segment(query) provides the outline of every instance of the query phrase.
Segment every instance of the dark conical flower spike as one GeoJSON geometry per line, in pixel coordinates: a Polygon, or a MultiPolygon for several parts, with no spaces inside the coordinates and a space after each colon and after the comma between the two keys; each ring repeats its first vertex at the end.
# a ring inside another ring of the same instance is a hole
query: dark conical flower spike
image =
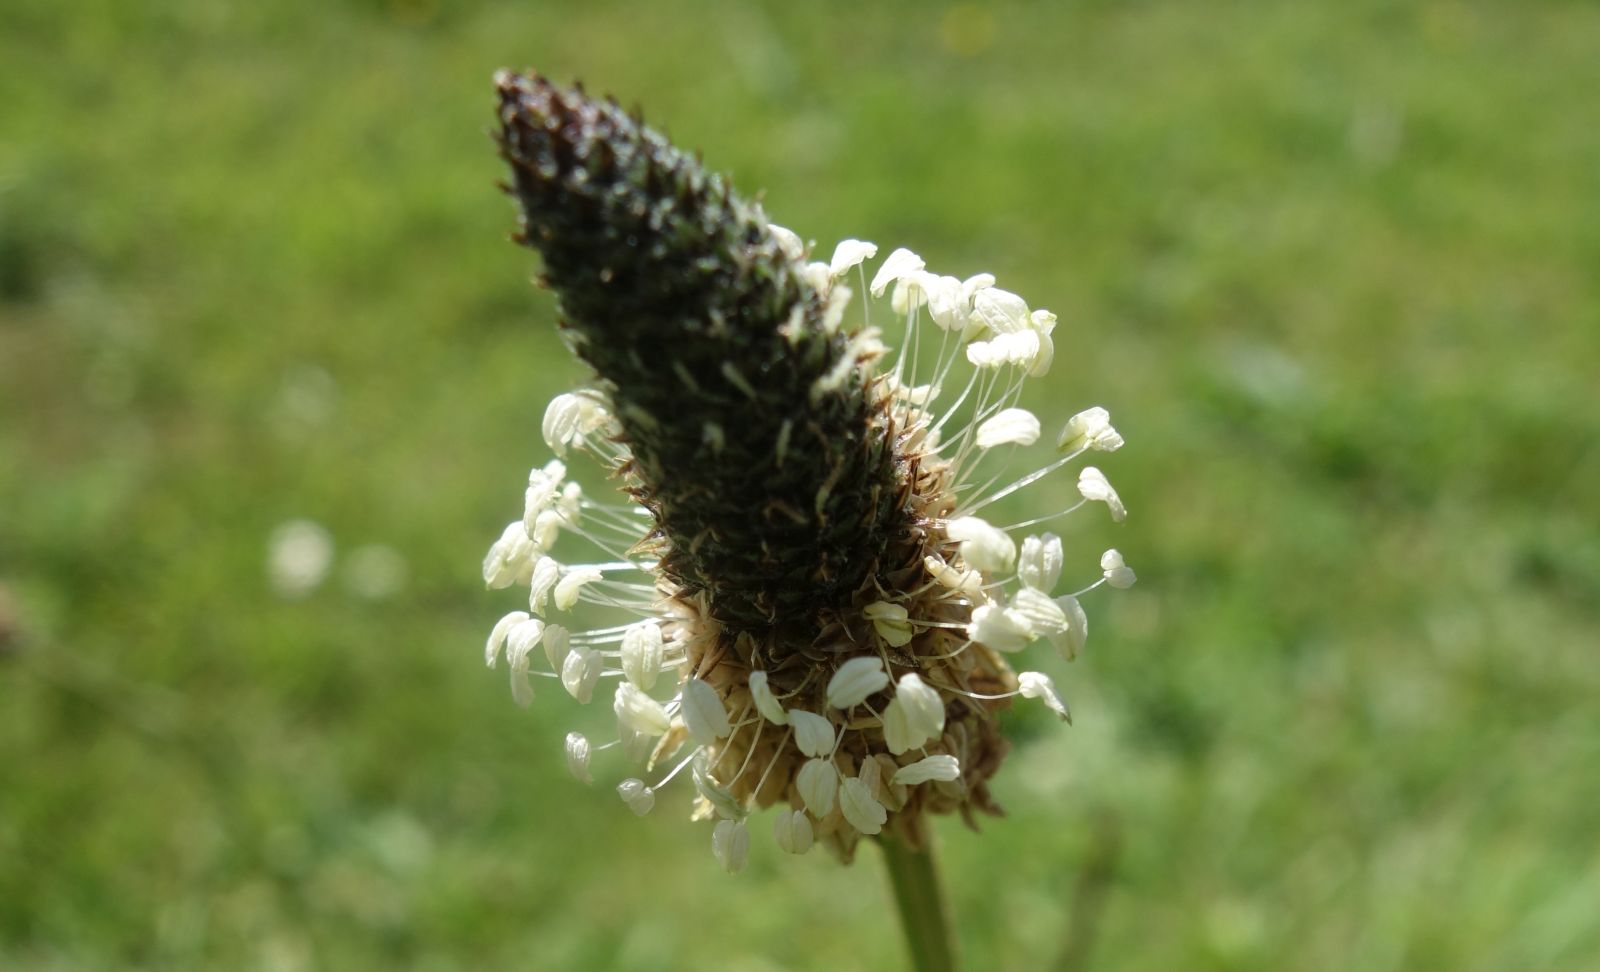
{"type": "MultiPolygon", "coordinates": [[[[589,703],[607,678],[621,752],[644,768],[616,791],[634,813],[650,813],[658,789],[689,769],[696,819],[716,818],[712,851],[730,872],[744,865],[750,814],[776,805],[773,836],[781,850],[799,855],[820,842],[848,860],[861,839],[888,834],[922,847],[929,814],[998,812],[987,785],[1008,752],[994,716],[1015,698],[1037,699],[1065,720],[1070,711],[1045,672],[1013,672],[1005,658],[1044,638],[1069,662],[1088,636],[1080,594],[1136,579],[1117,550],[1101,555],[1101,580],[1053,597],[1065,561],[1062,540],[1049,532],[1014,542],[1012,531],[1064,515],[1074,507],[1001,528],[976,514],[1090,451],[1112,452],[1123,444],[1103,409],[1088,409],[1067,422],[1054,460],[1010,482],[989,454],[1038,441],[1040,420],[1015,404],[1025,378],[1043,376],[1053,359],[1055,318],[979,274],[963,280],[929,273],[916,253],[895,249],[865,284],[875,244],[845,239],[826,262],[809,262],[801,241],[617,105],[527,74],[498,76],[500,143],[522,219],[517,238],[543,254],[545,283],[557,291],[567,340],[598,375],[595,385],[556,397],[541,430],[558,457],[578,448],[600,459],[635,501],[621,506],[585,497],[559,457],[529,473],[522,518],[507,525],[482,565],[489,587],[526,586],[529,607],[503,616],[484,645],[488,665],[507,660],[515,700],[530,704],[534,673],[558,680],[579,703],[589,703]],[[856,275],[884,315],[905,327],[902,355],[887,367],[877,329],[843,322],[856,275]],[[552,618],[582,602],[631,615],[631,623],[573,632],[552,618]],[[601,551],[596,563],[555,560],[565,537],[601,551]]],[[[1090,466],[1079,471],[1080,504],[1103,501],[1116,520],[1126,511],[1104,474],[1090,466]]],[[[568,732],[565,753],[574,776],[591,781],[590,757],[609,747],[568,732]]]]}
{"type": "Polygon", "coordinates": [[[759,208],[742,200],[725,182],[615,105],[533,75],[500,74],[500,143],[523,219],[519,239],[540,252],[575,349],[602,377],[631,450],[642,503],[656,514],[666,545],[663,568],[689,590],[707,592],[714,617],[747,628],[808,616],[858,587],[871,570],[897,514],[886,430],[870,411],[862,372],[851,359],[862,351],[836,328],[826,328],[824,299],[771,231],[759,208]]]}

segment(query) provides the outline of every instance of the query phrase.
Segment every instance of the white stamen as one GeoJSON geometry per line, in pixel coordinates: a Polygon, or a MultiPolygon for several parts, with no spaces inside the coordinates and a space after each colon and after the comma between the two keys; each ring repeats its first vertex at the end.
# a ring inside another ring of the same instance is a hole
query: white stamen
{"type": "Polygon", "coordinates": [[[1073,661],[1084,646],[1088,631],[1088,620],[1085,612],[1077,598],[1072,595],[1064,595],[1055,599],[1055,603],[1061,608],[1066,621],[1066,629],[1049,636],[1049,640],[1066,661],[1073,661]]]}
{"type": "Polygon", "coordinates": [[[738,873],[745,865],[749,843],[748,831],[744,821],[723,819],[718,822],[713,831],[713,854],[729,874],[738,873]]]}
{"type": "Polygon", "coordinates": [[[893,647],[902,647],[911,641],[915,631],[908,620],[908,612],[904,606],[883,601],[879,601],[866,606],[862,611],[863,617],[870,621],[878,635],[888,644],[893,647]]]}
{"type": "Polygon", "coordinates": [[[600,652],[580,647],[570,652],[563,661],[561,677],[564,688],[581,704],[586,704],[591,700],[594,689],[603,670],[603,659],[600,652]]]}
{"type": "Polygon", "coordinates": [[[1029,411],[1019,408],[1008,408],[999,412],[977,427],[973,443],[980,449],[989,449],[1002,444],[1030,445],[1037,441],[1041,430],[1039,420],[1029,411]]]}
{"type": "Polygon", "coordinates": [[[1069,419],[1058,439],[1057,447],[1059,451],[1076,453],[1089,449],[1109,452],[1118,450],[1124,443],[1122,436],[1111,426],[1109,412],[1102,407],[1096,406],[1078,413],[1069,419]]]}
{"type": "Polygon", "coordinates": [[[698,678],[691,678],[685,685],[683,692],[682,716],[689,733],[699,744],[708,746],[729,735],[731,728],[725,706],[715,690],[710,684],[698,678]]]}
{"type": "Polygon", "coordinates": [[[836,278],[870,258],[875,256],[878,248],[875,244],[855,239],[845,239],[836,246],[828,266],[830,276],[836,278]]]}
{"type": "Polygon", "coordinates": [[[1102,555],[1100,563],[1106,583],[1113,588],[1122,589],[1132,588],[1136,580],[1135,572],[1125,564],[1123,557],[1116,549],[1109,549],[1102,555]]]}
{"type": "Polygon", "coordinates": [[[748,689],[759,713],[769,721],[778,725],[787,725],[789,720],[787,715],[769,687],[767,673],[761,670],[751,671],[748,677],[748,689]]]}
{"type": "Polygon", "coordinates": [[[1079,476],[1078,487],[1080,493],[1086,500],[1106,502],[1114,521],[1121,522],[1126,518],[1126,509],[1117,493],[1103,474],[1095,467],[1090,466],[1082,469],[1079,476]]]}
{"type": "Polygon", "coordinates": [[[631,778],[623,781],[617,788],[618,793],[629,808],[636,816],[645,816],[653,808],[655,800],[655,794],[653,789],[637,778],[631,778]]]}
{"type": "Polygon", "coordinates": [[[653,687],[663,666],[664,645],[660,625],[653,620],[628,628],[622,635],[620,654],[622,669],[626,678],[646,692],[653,687]]]}
{"type": "Polygon", "coordinates": [[[835,731],[832,723],[824,717],[812,712],[791,708],[787,712],[789,723],[794,728],[796,744],[802,753],[808,756],[819,757],[827,755],[835,746],[835,731]]]}
{"type": "Polygon", "coordinates": [[[582,733],[568,732],[565,742],[565,752],[569,771],[579,780],[587,784],[593,782],[589,767],[591,748],[588,740],[582,733]]]}
{"type": "Polygon", "coordinates": [[[896,771],[892,779],[892,783],[913,786],[933,780],[944,781],[953,781],[961,777],[959,762],[954,755],[936,754],[902,767],[896,771]]]}
{"type": "Polygon", "coordinates": [[[671,726],[671,719],[661,704],[647,695],[632,683],[624,681],[618,684],[614,701],[614,712],[621,724],[634,732],[651,736],[659,736],[668,732],[671,726]]]}
{"type": "Polygon", "coordinates": [[[1064,553],[1061,538],[1051,533],[1024,538],[1018,562],[1018,574],[1021,582],[1031,588],[1048,594],[1058,582],[1064,561],[1064,553]]]}
{"type": "Polygon", "coordinates": [[[842,780],[838,795],[841,810],[847,822],[864,835],[873,835],[880,833],[887,818],[887,809],[874,798],[867,783],[857,777],[842,780]]]}
{"type": "Polygon", "coordinates": [[[1023,672],[1018,677],[1019,691],[1024,698],[1039,698],[1064,721],[1071,723],[1070,711],[1055,689],[1053,682],[1047,675],[1037,672],[1023,672]]]}
{"type": "Polygon", "coordinates": [[[497,622],[486,643],[485,650],[485,660],[487,667],[494,668],[499,654],[507,639],[509,632],[521,623],[529,620],[529,614],[521,611],[515,611],[505,615],[497,622]]]}
{"type": "Polygon", "coordinates": [[[889,676],[883,669],[882,660],[875,656],[862,656],[851,659],[840,665],[830,680],[826,689],[828,704],[834,708],[849,709],[889,685],[889,676]]]}
{"type": "Polygon", "coordinates": [[[796,787],[807,810],[819,820],[832,811],[839,784],[839,774],[830,759],[814,758],[804,763],[796,777],[796,787]]]}
{"type": "Polygon", "coordinates": [[[774,826],[774,840],[783,851],[790,854],[804,855],[813,845],[814,837],[813,829],[809,818],[803,810],[795,810],[779,809],[775,815],[774,826]]]}
{"type": "Polygon", "coordinates": [[[993,572],[1009,570],[1015,558],[1017,547],[1007,534],[975,516],[964,516],[946,522],[945,532],[950,539],[960,544],[962,556],[968,565],[983,571],[993,572]]]}

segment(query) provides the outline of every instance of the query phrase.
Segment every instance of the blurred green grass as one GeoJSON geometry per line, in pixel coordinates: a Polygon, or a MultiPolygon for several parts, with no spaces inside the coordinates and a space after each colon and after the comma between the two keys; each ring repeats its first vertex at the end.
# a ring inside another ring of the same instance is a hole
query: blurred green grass
{"type": "Polygon", "coordinates": [[[634,101],[806,237],[910,245],[948,273],[987,271],[1062,318],[1056,369],[1028,404],[1058,421],[1085,404],[1106,404],[1131,444],[1103,464],[1134,511],[1123,529],[1075,517],[1067,538],[1085,553],[1116,544],[1141,572],[1140,588],[1094,604],[1089,655],[1056,675],[1078,715],[1068,731],[1025,717],[998,792],[1012,814],[978,835],[942,828],[946,872],[973,967],[1054,968],[1087,865],[1110,866],[1087,955],[1093,969],[1589,969],[1600,961],[1600,651],[1600,125],[1600,9],[1592,4],[1074,2],[1056,5],[497,4],[452,0],[245,4],[6,1],[0,22],[0,624],[16,631],[0,653],[0,966],[7,968],[894,968],[902,951],[875,861],[779,860],[758,820],[749,871],[725,877],[671,797],[646,821],[565,777],[560,733],[606,721],[550,691],[525,713],[476,659],[486,629],[510,601],[480,590],[477,560],[517,505],[545,400],[582,378],[553,336],[549,299],[526,284],[535,261],[503,240],[512,222],[489,141],[491,70],[526,63],[634,101]],[[301,601],[275,597],[264,573],[268,537],[294,517],[324,524],[340,556],[330,581],[301,601]],[[363,544],[390,545],[407,564],[404,590],[382,600],[358,595],[342,572],[363,544]]]}

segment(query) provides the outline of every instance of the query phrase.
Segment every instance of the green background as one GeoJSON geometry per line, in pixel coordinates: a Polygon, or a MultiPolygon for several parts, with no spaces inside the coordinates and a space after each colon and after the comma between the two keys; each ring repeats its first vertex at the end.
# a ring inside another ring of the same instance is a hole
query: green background
{"type": "MultiPolygon", "coordinates": [[[[889,4],[509,4],[452,0],[257,3],[0,0],[0,629],[0,965],[8,969],[819,969],[896,967],[903,955],[879,860],[782,859],[758,817],[747,871],[722,875],[679,786],[641,822],[611,793],[622,763],[598,757],[593,790],[566,776],[560,736],[609,723],[603,702],[583,710],[546,681],[528,712],[481,663],[482,637],[517,596],[481,590],[479,559],[519,504],[545,400],[583,379],[554,336],[550,299],[527,284],[537,259],[504,241],[513,221],[489,138],[494,68],[529,64],[633,102],[824,251],[844,235],[915,248],[946,273],[985,271],[1060,317],[1055,370],[1025,400],[1053,426],[1087,404],[1107,405],[1129,446],[1099,461],[1133,510],[1121,528],[1097,512],[1068,520],[1069,576],[1115,544],[1141,574],[1138,588],[1092,596],[1088,654],[1071,667],[1041,660],[1075,707],[1075,728],[1020,711],[997,794],[1011,812],[979,835],[943,821],[942,862],[972,968],[1592,970],[1600,958],[1600,191],[1600,6],[1582,2],[889,4]],[[334,573],[303,599],[276,596],[264,566],[272,530],[295,517],[322,523],[336,546],[334,573]],[[384,595],[350,580],[351,553],[374,543],[404,559],[404,585],[384,595]]],[[[1021,495],[1007,510],[1037,515],[1072,492],[1070,473],[1021,495]]]]}

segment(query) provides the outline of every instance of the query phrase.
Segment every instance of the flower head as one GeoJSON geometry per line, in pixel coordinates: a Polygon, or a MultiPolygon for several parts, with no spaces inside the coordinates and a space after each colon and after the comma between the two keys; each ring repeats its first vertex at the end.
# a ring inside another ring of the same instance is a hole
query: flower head
{"type": "MultiPolygon", "coordinates": [[[[1006,658],[1046,639],[1068,660],[1083,647],[1088,625],[1078,597],[1100,585],[1127,586],[1134,575],[1114,550],[1102,557],[1100,579],[1067,595],[1054,592],[1068,562],[1060,537],[1020,531],[1077,507],[1007,527],[989,520],[991,505],[1061,468],[1084,451],[1122,445],[1102,408],[1076,415],[1058,439],[1066,455],[1021,476],[1004,475],[1005,458],[1041,438],[1041,419],[1016,405],[1023,383],[1051,368],[1056,320],[982,273],[961,278],[929,272],[921,256],[899,247],[869,271],[879,247],[856,239],[839,242],[828,262],[814,261],[799,235],[768,223],[759,210],[617,106],[534,77],[499,76],[501,144],[524,223],[517,238],[540,250],[571,346],[596,371],[593,386],[556,397],[541,426],[554,459],[529,473],[521,519],[505,527],[482,566],[489,587],[527,586],[529,605],[497,623],[484,650],[490,666],[504,653],[518,702],[531,701],[530,674],[556,678],[579,703],[611,697],[616,740],[569,733],[565,751],[573,774],[588,782],[613,748],[643,768],[617,787],[624,804],[641,816],[687,767],[695,819],[713,819],[712,852],[729,872],[742,868],[749,848],[748,815],[774,806],[773,840],[789,854],[823,843],[848,859],[860,838],[890,831],[915,846],[924,840],[927,814],[998,812],[987,785],[1008,752],[995,715],[1018,697],[1037,699],[1063,717],[1067,710],[1048,675],[1014,672],[1006,658]],[[566,474],[576,452],[587,453],[622,484],[623,503],[589,497],[566,474]],[[619,623],[583,631],[567,627],[566,615],[582,604],[616,613],[619,623]],[[896,354],[884,344],[882,323],[904,336],[896,354]],[[549,670],[538,670],[533,649],[542,643],[549,670]]],[[[1080,472],[1081,494],[1123,513],[1120,499],[1096,469],[1080,472]]]]}

